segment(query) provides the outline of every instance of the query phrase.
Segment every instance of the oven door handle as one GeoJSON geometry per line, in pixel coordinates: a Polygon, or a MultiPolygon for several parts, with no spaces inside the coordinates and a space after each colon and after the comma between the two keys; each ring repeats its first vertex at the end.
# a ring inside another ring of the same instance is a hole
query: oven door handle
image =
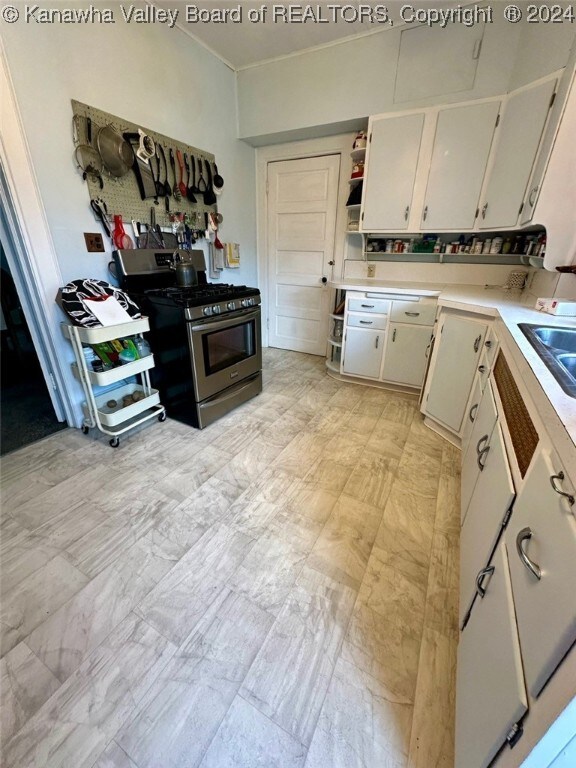
{"type": "Polygon", "coordinates": [[[260,306],[256,309],[248,309],[233,313],[220,320],[207,319],[202,322],[191,326],[191,331],[203,331],[208,329],[212,331],[225,328],[235,324],[239,320],[248,320],[259,317],[261,313],[260,306]]]}

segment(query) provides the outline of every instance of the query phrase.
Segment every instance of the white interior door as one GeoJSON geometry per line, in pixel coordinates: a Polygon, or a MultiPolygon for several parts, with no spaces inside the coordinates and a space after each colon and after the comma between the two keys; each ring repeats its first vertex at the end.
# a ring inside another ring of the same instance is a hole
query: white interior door
{"type": "Polygon", "coordinates": [[[269,328],[269,346],[320,355],[325,355],[328,324],[328,287],[321,279],[331,277],[331,268],[328,262],[333,261],[340,160],[339,154],[269,163],[268,168],[269,328]]]}

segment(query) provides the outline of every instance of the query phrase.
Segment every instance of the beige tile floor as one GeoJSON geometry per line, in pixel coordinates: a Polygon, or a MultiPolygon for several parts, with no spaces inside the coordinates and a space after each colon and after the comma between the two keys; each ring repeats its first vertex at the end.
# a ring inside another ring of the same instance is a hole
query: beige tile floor
{"type": "Polygon", "coordinates": [[[67,430],[2,459],[1,718],[2,765],[6,768],[228,768],[448,768],[452,766],[457,597],[459,452],[423,426],[415,397],[335,381],[325,375],[322,358],[265,349],[265,389],[261,395],[202,432],[171,421],[150,425],[112,450],[103,437],[67,430]]]}

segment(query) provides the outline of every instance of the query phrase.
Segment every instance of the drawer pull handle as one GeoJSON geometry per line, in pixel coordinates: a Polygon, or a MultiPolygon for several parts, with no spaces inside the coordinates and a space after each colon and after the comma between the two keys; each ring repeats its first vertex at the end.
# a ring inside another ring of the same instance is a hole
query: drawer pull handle
{"type": "Polygon", "coordinates": [[[532,188],[532,189],[529,196],[529,203],[530,207],[533,207],[535,203],[535,196],[538,190],[538,186],[536,186],[532,188]]]}
{"type": "Polygon", "coordinates": [[[404,218],[407,222],[409,213],[410,208],[409,204],[408,206],[406,206],[404,214],[404,218]]]}
{"type": "Polygon", "coordinates": [[[522,562],[529,571],[540,581],[542,575],[540,567],[530,559],[524,550],[523,545],[524,541],[531,540],[533,533],[530,527],[525,527],[517,533],[516,544],[517,552],[522,562]]]}
{"type": "Polygon", "coordinates": [[[476,403],[470,409],[469,414],[469,418],[472,423],[475,421],[476,413],[480,404],[476,403]]]}
{"type": "Polygon", "coordinates": [[[359,323],[362,324],[369,325],[373,324],[374,321],[372,321],[360,320],[359,323]]]}
{"type": "Polygon", "coordinates": [[[481,471],[485,470],[485,460],[483,463],[482,458],[487,456],[487,455],[490,450],[490,446],[486,446],[483,450],[479,452],[477,459],[477,463],[480,470],[481,471]]]}
{"type": "Polygon", "coordinates": [[[393,332],[392,338],[392,342],[395,342],[397,330],[396,327],[393,332]]]}
{"type": "Polygon", "coordinates": [[[426,221],[428,213],[428,206],[425,206],[423,214],[423,220],[426,221]]]}
{"type": "Polygon", "coordinates": [[[485,203],[483,207],[482,206],[482,211],[481,216],[482,214],[482,219],[485,219],[488,208],[488,203],[485,203]]]}
{"type": "Polygon", "coordinates": [[[372,305],[362,304],[361,307],[364,308],[372,309],[375,308],[375,305],[372,305]]]}
{"type": "Polygon", "coordinates": [[[476,591],[480,598],[483,599],[486,592],[486,588],[481,584],[486,576],[491,576],[495,570],[495,566],[489,566],[479,571],[476,580],[476,591]]]}
{"type": "Polygon", "coordinates": [[[475,340],[473,347],[474,348],[474,352],[477,353],[479,349],[481,340],[481,335],[479,335],[475,340]]]}
{"type": "Polygon", "coordinates": [[[575,497],[571,494],[566,492],[559,488],[556,482],[557,480],[562,481],[566,478],[563,471],[560,471],[559,473],[550,477],[550,481],[553,489],[556,493],[566,498],[571,506],[575,504],[575,497]]]}
{"type": "Polygon", "coordinates": [[[416,317],[420,316],[420,313],[418,312],[411,312],[407,311],[406,310],[405,315],[411,317],[416,317]]]}
{"type": "Polygon", "coordinates": [[[479,455],[482,451],[485,445],[485,441],[489,440],[489,435],[487,434],[482,437],[479,440],[476,447],[477,454],[479,455]]]}
{"type": "Polygon", "coordinates": [[[379,345],[379,334],[376,338],[375,343],[375,348],[378,349],[379,345]]]}

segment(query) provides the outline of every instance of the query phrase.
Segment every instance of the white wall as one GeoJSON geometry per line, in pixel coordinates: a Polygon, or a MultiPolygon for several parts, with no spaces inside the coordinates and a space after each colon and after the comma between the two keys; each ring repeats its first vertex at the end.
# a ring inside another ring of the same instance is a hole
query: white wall
{"type": "MultiPolygon", "coordinates": [[[[496,14],[494,23],[485,25],[484,38],[473,89],[448,95],[399,104],[394,104],[394,88],[402,27],[385,30],[378,33],[243,70],[238,73],[239,115],[240,137],[247,138],[266,136],[272,141],[274,133],[344,122],[385,112],[497,95],[507,91],[509,79],[513,69],[520,32],[519,26],[506,23],[496,14]]],[[[445,56],[450,56],[450,28],[443,31],[446,36],[445,56]]],[[[457,56],[453,66],[458,66],[457,56]]]]}
{"type": "MultiPolygon", "coordinates": [[[[87,276],[106,278],[109,254],[87,254],[82,232],[100,230],[90,210],[88,191],[75,167],[73,157],[71,97],[215,154],[220,172],[225,180],[225,190],[218,203],[224,219],[219,239],[241,243],[242,268],[225,272],[224,279],[232,282],[252,284],[256,283],[256,250],[254,150],[237,139],[235,75],[229,68],[177,28],[172,30],[160,24],[44,24],[21,22],[3,25],[3,40],[8,64],[40,191],[64,280],[87,276]]],[[[113,7],[111,3],[95,3],[96,8],[113,7]]]]}

